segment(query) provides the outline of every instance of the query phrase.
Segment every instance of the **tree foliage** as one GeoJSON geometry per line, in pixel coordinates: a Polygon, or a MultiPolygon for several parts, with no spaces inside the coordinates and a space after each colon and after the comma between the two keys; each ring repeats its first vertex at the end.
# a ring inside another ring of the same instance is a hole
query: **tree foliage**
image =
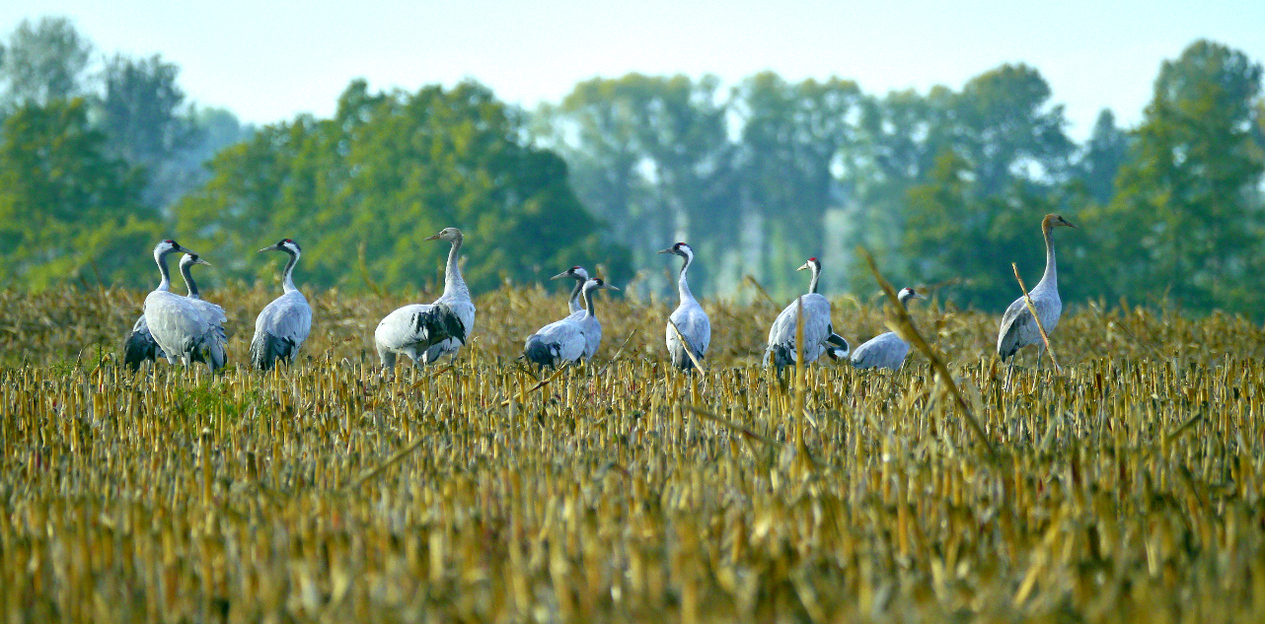
{"type": "Polygon", "coordinates": [[[67,18],[46,17],[33,24],[24,19],[10,36],[9,43],[0,56],[0,73],[4,86],[3,96],[0,101],[11,107],[33,104],[44,104],[84,94],[84,76],[88,69],[93,46],[79,34],[67,18]]]}
{"type": "Polygon", "coordinates": [[[599,242],[597,221],[585,211],[568,185],[566,163],[556,154],[524,144],[522,122],[484,87],[466,82],[448,90],[433,85],[412,93],[370,93],[364,82],[356,81],[341,95],[336,115],[331,120],[305,117],[261,129],[251,141],[225,150],[211,163],[212,177],[205,187],[177,206],[178,232],[187,239],[203,239],[224,258],[228,275],[246,276],[267,271],[252,257],[253,249],[282,237],[294,236],[305,246],[304,281],[317,286],[358,286],[364,278],[398,289],[436,282],[447,248],[423,240],[445,226],[458,226],[466,233],[467,252],[466,279],[475,290],[495,288],[501,280],[536,281],[575,263],[606,266],[614,280],[629,277],[625,252],[599,242]],[[354,270],[362,254],[366,274],[354,270]]]}
{"type": "Polygon", "coordinates": [[[1118,176],[1119,192],[1108,205],[1094,208],[1088,216],[1097,234],[1096,243],[1107,250],[1092,267],[1102,283],[1101,291],[1117,295],[1167,296],[1189,308],[1205,310],[1221,307],[1259,312],[1263,303],[1265,230],[1259,191],[1265,161],[1258,135],[1262,68],[1242,53],[1208,41],[1199,41],[1188,47],[1178,59],[1163,64],[1142,124],[1132,134],[1131,148],[1118,176]]]}
{"type": "Polygon", "coordinates": [[[106,136],[90,127],[84,100],[57,101],[45,106],[30,104],[19,107],[5,120],[0,137],[0,248],[7,250],[0,257],[0,272],[8,284],[18,283],[39,290],[68,279],[107,284],[117,283],[140,284],[147,273],[136,262],[137,251],[146,249],[159,234],[158,223],[140,205],[141,175],[122,161],[106,154],[106,136]]]}

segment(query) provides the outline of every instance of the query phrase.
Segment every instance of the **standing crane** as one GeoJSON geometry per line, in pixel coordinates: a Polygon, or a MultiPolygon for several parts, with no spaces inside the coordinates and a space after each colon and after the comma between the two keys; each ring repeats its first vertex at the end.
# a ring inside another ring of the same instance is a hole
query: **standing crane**
{"type": "Polygon", "coordinates": [[[694,253],[689,245],[683,242],[678,242],[669,248],[661,250],[657,253],[678,255],[684,259],[678,279],[679,306],[670,314],[669,323],[665,328],[666,343],[672,365],[681,370],[690,371],[694,366],[689,354],[701,362],[704,358],[710,342],[711,332],[709,318],[692,294],[687,283],[687,272],[694,260],[694,253]]]}
{"type": "Polygon", "coordinates": [[[451,243],[445,271],[445,284],[442,296],[431,304],[410,304],[395,310],[382,319],[375,331],[375,345],[383,369],[393,369],[398,353],[409,357],[414,363],[431,364],[444,355],[453,354],[467,341],[474,326],[475,308],[458,266],[459,251],[464,240],[460,229],[449,227],[424,240],[443,240],[451,243]]]}
{"type": "MultiPolygon", "coordinates": [[[[853,366],[860,369],[873,368],[881,368],[895,371],[900,368],[907,355],[911,345],[902,339],[894,332],[889,331],[873,338],[859,346],[851,355],[850,360],[853,366]]],[[[907,308],[909,301],[913,299],[924,299],[913,288],[905,287],[898,294],[898,299],[901,305],[907,308]]]]}
{"type": "Polygon", "coordinates": [[[835,359],[846,358],[850,350],[847,341],[833,332],[830,302],[817,292],[821,269],[821,262],[814,256],[796,270],[811,270],[812,276],[807,294],[801,296],[786,307],[775,320],[770,330],[764,360],[765,367],[769,364],[770,358],[780,373],[784,366],[794,365],[796,358],[796,337],[797,317],[800,301],[803,309],[804,364],[812,363],[825,352],[835,359]]]}
{"type": "Polygon", "coordinates": [[[569,311],[571,316],[582,316],[585,309],[581,300],[582,290],[585,283],[589,280],[589,275],[583,267],[577,265],[571,267],[566,271],[550,278],[552,280],[567,278],[575,279],[576,283],[570,295],[568,302],[569,311]]]}
{"type": "MultiPolygon", "coordinates": [[[[169,362],[174,363],[179,359],[186,367],[200,358],[212,372],[222,368],[225,361],[225,341],[223,325],[226,319],[222,310],[219,306],[190,297],[181,297],[170,292],[170,279],[165,256],[176,251],[183,251],[191,255],[197,255],[169,239],[161,242],[154,249],[154,258],[159,267],[161,278],[159,286],[146,297],[145,304],[145,321],[155,341],[165,354],[169,362]]],[[[185,275],[191,286],[191,294],[196,294],[196,286],[192,283],[190,275],[185,275]]]]}
{"type": "MultiPolygon", "coordinates": [[[[167,359],[167,355],[158,345],[148,327],[143,313],[134,324],[132,331],[125,337],[124,350],[124,363],[133,371],[138,370],[140,365],[146,361],[154,361],[158,358],[167,359]]],[[[191,274],[191,266],[195,264],[211,265],[198,255],[185,253],[182,257],[179,266],[180,272],[185,283],[188,298],[200,301],[200,295],[191,274]]],[[[194,362],[202,362],[200,355],[195,354],[194,362]]]]}
{"type": "Polygon", "coordinates": [[[593,278],[586,281],[582,290],[586,307],[581,316],[571,315],[561,320],[548,324],[527,339],[524,350],[524,357],[538,366],[556,368],[567,363],[580,363],[593,358],[600,343],[601,327],[595,315],[593,296],[595,291],[601,289],[620,290],[599,278],[593,278]]]}
{"type": "MultiPolygon", "coordinates": [[[[179,264],[180,272],[186,285],[188,299],[192,300],[202,311],[205,316],[212,324],[215,330],[215,337],[221,345],[227,345],[227,339],[223,325],[227,320],[224,310],[221,306],[206,301],[201,298],[197,285],[191,274],[191,267],[196,264],[211,265],[196,254],[185,254],[179,264]]],[[[191,361],[195,363],[209,363],[202,350],[197,350],[191,356],[191,361]]],[[[222,360],[217,367],[222,366],[222,360]]]]}
{"type": "Polygon", "coordinates": [[[312,319],[311,309],[302,292],[295,287],[293,280],[293,270],[301,254],[301,247],[291,239],[287,238],[262,249],[258,252],[279,251],[289,255],[289,260],[284,269],[282,278],[283,294],[268,304],[257,316],[254,335],[250,347],[250,360],[255,368],[267,371],[273,368],[277,359],[289,363],[309,335],[312,319]]]}
{"type": "MultiPolygon", "coordinates": [[[[1046,248],[1046,263],[1043,277],[1028,294],[1042,326],[1048,334],[1052,333],[1057,325],[1061,314],[1061,302],[1058,291],[1055,249],[1051,237],[1052,229],[1056,227],[1076,227],[1059,215],[1047,214],[1042,221],[1042,231],[1046,248]]],[[[1009,387],[1015,356],[1020,349],[1029,345],[1037,345],[1037,364],[1039,368],[1044,348],[1041,334],[1022,296],[1008,306],[1003,316],[997,342],[997,351],[1002,360],[1008,362],[1005,388],[1009,387]]]]}

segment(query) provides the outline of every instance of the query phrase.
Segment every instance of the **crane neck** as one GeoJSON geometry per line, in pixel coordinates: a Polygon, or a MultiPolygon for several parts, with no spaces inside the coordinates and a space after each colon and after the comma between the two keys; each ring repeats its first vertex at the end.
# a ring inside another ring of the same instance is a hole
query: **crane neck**
{"type": "Polygon", "coordinates": [[[678,288],[680,301],[682,302],[695,300],[689,288],[687,281],[687,272],[693,261],[692,254],[684,257],[684,261],[678,277],[678,288]]]}
{"type": "Polygon", "coordinates": [[[285,252],[291,256],[283,272],[283,293],[289,293],[297,290],[293,280],[293,270],[299,258],[300,254],[291,251],[286,248],[285,252]]]}
{"type": "Polygon", "coordinates": [[[170,290],[170,276],[167,261],[167,256],[172,250],[167,250],[160,253],[155,253],[155,261],[159,268],[161,276],[161,280],[156,290],[167,292],[170,290]]]}
{"type": "Polygon", "coordinates": [[[1052,288],[1057,289],[1057,273],[1055,247],[1051,235],[1051,227],[1044,223],[1042,229],[1046,247],[1046,263],[1044,273],[1039,283],[1033,290],[1040,288],[1052,288]]]}
{"type": "Polygon", "coordinates": [[[816,263],[812,263],[811,266],[812,275],[808,290],[808,294],[816,294],[818,291],[818,287],[820,275],[820,265],[816,263]]]}
{"type": "Polygon", "coordinates": [[[198,288],[191,274],[191,269],[192,263],[187,263],[181,262],[179,266],[181,275],[185,283],[188,293],[188,297],[192,299],[200,299],[198,288]]]}
{"type": "Polygon", "coordinates": [[[593,287],[587,287],[583,289],[583,296],[586,308],[585,319],[590,319],[595,317],[594,298],[593,300],[594,292],[597,288],[595,284],[593,287]]]}
{"type": "Polygon", "coordinates": [[[449,298],[460,295],[469,298],[469,292],[460,272],[459,263],[459,253],[463,240],[459,235],[452,242],[446,266],[445,275],[444,297],[449,298]]]}
{"type": "Polygon", "coordinates": [[[573,313],[583,310],[581,302],[583,287],[587,279],[577,279],[569,298],[569,311],[573,313]]]}

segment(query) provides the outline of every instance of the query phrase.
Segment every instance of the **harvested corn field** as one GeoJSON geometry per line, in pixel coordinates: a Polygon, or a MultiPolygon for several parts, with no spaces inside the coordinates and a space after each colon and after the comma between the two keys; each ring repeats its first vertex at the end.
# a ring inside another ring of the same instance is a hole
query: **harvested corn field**
{"type": "MultiPolygon", "coordinates": [[[[571,622],[1130,621],[1262,621],[1265,606],[1265,334],[1246,320],[1077,306],[1052,336],[1062,373],[1025,353],[1012,390],[1001,390],[1005,371],[992,356],[998,317],[929,305],[911,310],[920,330],[946,358],[962,402],[934,378],[926,355],[914,352],[898,373],[863,371],[825,361],[783,382],[759,366],[764,336],[779,308],[771,302],[706,305],[715,331],[705,373],[685,376],[667,366],[662,327],[671,305],[602,299],[605,342],[591,365],[537,377],[515,360],[526,334],[565,312],[562,298],[509,288],[480,297],[475,337],[452,364],[379,375],[370,342],[376,320],[403,301],[326,292],[309,295],[316,321],[297,364],[263,375],[243,365],[252,317],[270,295],[262,289],[213,294],[230,316],[229,367],[219,376],[159,363],[134,376],[119,365],[118,346],[145,293],[112,291],[0,296],[7,313],[0,322],[0,607],[7,622],[382,622],[409,621],[571,622]]],[[[885,330],[876,302],[837,299],[835,330],[856,342],[885,330]]]]}

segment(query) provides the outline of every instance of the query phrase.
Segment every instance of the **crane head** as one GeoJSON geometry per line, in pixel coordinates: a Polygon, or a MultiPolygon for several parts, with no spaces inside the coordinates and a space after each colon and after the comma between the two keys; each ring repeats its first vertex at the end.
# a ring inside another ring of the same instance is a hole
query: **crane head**
{"type": "Polygon", "coordinates": [[[804,270],[820,270],[821,262],[815,257],[813,257],[808,259],[804,264],[797,268],[797,271],[804,270]]]}
{"type": "Polygon", "coordinates": [[[1047,214],[1043,220],[1042,226],[1044,231],[1048,231],[1054,227],[1070,227],[1076,229],[1080,229],[1066,220],[1061,215],[1047,214]]]}
{"type": "Polygon", "coordinates": [[[592,278],[585,282],[584,290],[587,291],[595,290],[599,289],[620,290],[620,289],[605,282],[600,278],[592,278]]]}
{"type": "Polygon", "coordinates": [[[195,255],[197,254],[183,247],[178,243],[172,239],[167,239],[157,244],[153,252],[154,258],[157,260],[170,253],[178,251],[195,255]]]}
{"type": "Polygon", "coordinates": [[[913,299],[925,299],[925,297],[917,292],[911,287],[904,287],[898,294],[898,300],[903,303],[913,299]]]}
{"type": "Polygon", "coordinates": [[[677,255],[688,259],[693,257],[693,252],[691,247],[687,244],[683,242],[678,242],[671,247],[659,251],[656,253],[677,255]]]}
{"type": "Polygon", "coordinates": [[[460,241],[463,237],[463,236],[460,230],[454,227],[446,227],[438,233],[425,239],[426,240],[442,240],[450,242],[460,241]]]}
{"type": "Polygon", "coordinates": [[[274,244],[265,247],[258,250],[259,253],[270,251],[281,251],[298,256],[301,252],[301,248],[298,243],[288,238],[281,240],[274,244]]]}
{"type": "Polygon", "coordinates": [[[549,278],[553,280],[569,277],[578,280],[582,282],[588,280],[589,276],[587,272],[583,267],[578,265],[570,267],[567,271],[549,278]]]}
{"type": "Polygon", "coordinates": [[[180,266],[184,267],[198,264],[210,266],[211,264],[195,253],[187,253],[181,258],[180,266]]]}

